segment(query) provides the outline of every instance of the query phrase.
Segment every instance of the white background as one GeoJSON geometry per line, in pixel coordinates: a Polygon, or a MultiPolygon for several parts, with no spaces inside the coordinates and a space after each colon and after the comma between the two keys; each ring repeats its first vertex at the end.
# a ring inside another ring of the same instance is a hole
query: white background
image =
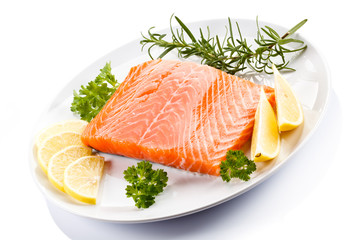
{"type": "Polygon", "coordinates": [[[349,0],[327,1],[200,1],[66,1],[0,1],[0,8],[0,137],[1,155],[0,166],[1,188],[0,206],[1,224],[0,239],[125,239],[218,239],[314,239],[354,239],[354,216],[355,212],[354,181],[354,90],[354,9],[349,0]],[[258,15],[259,19],[289,27],[305,18],[310,19],[299,32],[319,48],[327,60],[332,76],[332,90],[327,112],[318,130],[304,147],[278,172],[266,181],[250,191],[224,204],[190,216],[162,222],[145,224],[110,224],[77,217],[53,206],[47,207],[46,201],[33,181],[29,171],[28,160],[33,127],[46,106],[69,81],[92,62],[125,43],[140,37],[140,32],[154,26],[160,29],[168,27],[168,20],[173,12],[185,22],[228,17],[254,19],[258,15]]]}

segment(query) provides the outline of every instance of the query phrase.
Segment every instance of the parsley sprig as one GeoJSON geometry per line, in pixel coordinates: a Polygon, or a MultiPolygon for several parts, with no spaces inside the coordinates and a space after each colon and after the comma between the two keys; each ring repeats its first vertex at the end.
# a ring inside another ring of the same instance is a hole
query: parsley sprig
{"type": "Polygon", "coordinates": [[[141,161],[135,166],[128,167],[124,172],[124,178],[132,185],[127,185],[126,189],[126,193],[127,197],[132,197],[136,204],[134,205],[140,208],[148,208],[155,203],[155,198],[158,194],[162,192],[167,185],[168,178],[166,172],[161,169],[154,170],[151,163],[146,161],[141,161]]]}
{"type": "Polygon", "coordinates": [[[224,181],[228,182],[233,178],[238,178],[244,181],[248,181],[250,178],[250,176],[248,176],[256,170],[256,166],[254,162],[246,157],[242,151],[238,150],[229,150],[226,155],[226,160],[222,161],[220,164],[220,175],[224,181]]]}
{"type": "Polygon", "coordinates": [[[71,111],[77,114],[79,114],[81,119],[89,122],[97,115],[108,100],[116,90],[118,88],[119,84],[111,72],[111,64],[109,61],[101,70],[100,68],[100,73],[95,80],[91,81],[85,86],[82,85],[79,91],[79,93],[74,90],[74,96],[73,101],[71,105],[71,111]]]}

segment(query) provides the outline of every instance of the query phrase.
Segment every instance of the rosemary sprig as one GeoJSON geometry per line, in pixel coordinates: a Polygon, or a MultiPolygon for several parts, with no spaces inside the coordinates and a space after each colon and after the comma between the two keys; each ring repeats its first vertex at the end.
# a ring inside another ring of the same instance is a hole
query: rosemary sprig
{"type": "Polygon", "coordinates": [[[166,34],[152,33],[153,27],[148,30],[148,37],[142,34],[143,40],[139,41],[142,45],[142,49],[149,44],[148,53],[153,60],[154,58],[151,53],[152,48],[156,46],[164,48],[164,51],[157,58],[162,58],[172,50],[176,49],[180,58],[188,58],[192,56],[197,56],[201,58],[201,64],[205,64],[221,70],[233,75],[237,72],[245,70],[248,67],[257,72],[265,72],[271,75],[273,62],[279,70],[283,69],[296,70],[288,67],[289,60],[286,60],[285,54],[302,51],[307,47],[303,41],[289,37],[306,23],[307,19],[300,22],[281,37],[275,30],[268,26],[259,27],[258,18],[256,19],[257,27],[257,36],[254,40],[258,46],[254,51],[242,35],[238,22],[235,23],[238,34],[238,38],[234,37],[233,29],[231,20],[228,17],[228,24],[226,34],[222,42],[217,35],[212,37],[210,35],[210,30],[207,26],[207,35],[199,28],[200,38],[196,38],[187,26],[175,15],[175,19],[181,28],[174,29],[172,25],[173,14],[170,19],[170,29],[172,36],[171,41],[165,41],[166,34]],[[294,49],[285,46],[290,43],[300,43],[301,47],[294,49]],[[188,38],[190,41],[184,40],[188,38]]]}

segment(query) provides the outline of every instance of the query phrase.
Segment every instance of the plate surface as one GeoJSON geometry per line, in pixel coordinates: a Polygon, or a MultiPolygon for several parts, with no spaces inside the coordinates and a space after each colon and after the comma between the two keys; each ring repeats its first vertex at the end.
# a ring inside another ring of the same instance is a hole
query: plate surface
{"type": "MultiPolygon", "coordinates": [[[[162,168],[168,173],[169,181],[165,191],[156,198],[156,203],[148,209],[140,210],[135,207],[133,200],[126,198],[125,193],[126,182],[123,177],[123,172],[127,167],[137,163],[137,160],[102,153],[106,160],[104,176],[101,183],[97,205],[93,206],[79,203],[53,187],[37,163],[34,148],[30,155],[30,169],[37,184],[47,199],[65,210],[81,216],[107,221],[126,223],[151,222],[173,218],[193,213],[220,204],[241,194],[260,183],[279,169],[306,142],[318,126],[326,107],[330,89],[330,75],[325,61],[313,45],[297,33],[295,37],[304,40],[308,46],[307,50],[293,59],[290,67],[297,68],[297,72],[283,73],[293,88],[303,107],[305,118],[304,124],[291,132],[282,133],[281,152],[277,158],[266,163],[257,163],[257,170],[252,176],[250,181],[244,182],[237,180],[227,183],[223,182],[219,177],[210,176],[193,173],[167,167],[157,164],[153,164],[153,168],[162,168]]],[[[138,39],[115,50],[98,60],[87,68],[71,81],[56,97],[40,118],[36,128],[36,132],[50,124],[63,120],[77,118],[70,111],[73,89],[79,90],[80,86],[94,79],[106,62],[111,61],[112,72],[119,81],[123,81],[129,70],[133,66],[150,59],[146,51],[141,52],[141,46],[138,39]]],[[[225,27],[228,23],[227,20],[210,20],[186,24],[195,34],[200,26],[204,31],[208,25],[212,34],[218,34],[223,38],[225,34],[225,27]]],[[[256,25],[255,20],[249,20],[237,19],[243,34],[251,44],[256,32],[256,25]]],[[[241,77],[257,83],[273,86],[273,76],[261,74],[242,74],[241,77]]],[[[272,24],[259,21],[260,26],[269,25],[281,34],[288,32],[286,28],[272,24]]],[[[176,55],[172,53],[165,58],[176,59],[176,55]]],[[[169,32],[168,28],[160,32],[169,32]]],[[[159,56],[158,51],[155,56],[159,56]]]]}

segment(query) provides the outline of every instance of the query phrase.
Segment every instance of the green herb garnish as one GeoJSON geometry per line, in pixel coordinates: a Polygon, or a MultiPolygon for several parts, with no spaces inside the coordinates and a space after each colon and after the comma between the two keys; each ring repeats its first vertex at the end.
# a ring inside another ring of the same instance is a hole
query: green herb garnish
{"type": "Polygon", "coordinates": [[[73,101],[71,105],[71,111],[75,113],[80,115],[81,119],[89,122],[99,113],[102,108],[119,86],[115,77],[111,72],[111,63],[109,62],[103,67],[105,68],[100,69],[100,73],[95,80],[91,81],[85,86],[82,85],[78,94],[74,89],[74,97],[73,101]]]}
{"type": "Polygon", "coordinates": [[[126,189],[126,193],[127,197],[132,197],[136,204],[134,205],[140,208],[148,208],[155,203],[155,198],[159,193],[163,191],[163,188],[167,186],[168,177],[166,172],[161,169],[153,170],[150,162],[145,161],[141,161],[135,166],[128,167],[124,172],[124,178],[132,185],[127,185],[126,189]]]}
{"type": "Polygon", "coordinates": [[[170,29],[172,36],[171,42],[165,40],[166,34],[152,33],[153,27],[148,30],[148,37],[142,34],[143,40],[141,40],[142,48],[149,44],[148,53],[152,60],[151,49],[156,46],[166,49],[157,58],[163,58],[166,54],[175,49],[178,51],[178,57],[187,58],[191,56],[197,56],[201,58],[201,64],[205,64],[221,70],[233,75],[237,72],[242,71],[248,67],[258,72],[272,73],[272,62],[280,70],[282,69],[295,70],[288,67],[289,61],[286,61],[285,54],[304,50],[306,46],[303,41],[296,39],[288,38],[307,22],[307,19],[300,22],[281,37],[275,30],[268,26],[260,29],[257,18],[257,36],[254,40],[258,46],[254,51],[242,35],[238,24],[236,21],[237,32],[240,38],[235,38],[230,18],[228,18],[228,24],[226,34],[222,42],[218,36],[211,37],[209,27],[207,27],[207,34],[204,34],[200,27],[200,38],[195,37],[188,27],[175,15],[175,19],[181,28],[174,31],[172,24],[172,16],[170,20],[170,29]],[[302,46],[296,49],[286,48],[288,43],[298,43],[302,46]],[[262,33],[267,34],[265,37],[262,33]]]}
{"type": "Polygon", "coordinates": [[[228,182],[233,178],[238,178],[244,181],[248,181],[250,178],[250,176],[248,176],[256,170],[256,166],[254,162],[246,157],[242,151],[238,150],[229,150],[226,155],[226,160],[222,161],[220,164],[220,175],[224,181],[228,182]]]}

